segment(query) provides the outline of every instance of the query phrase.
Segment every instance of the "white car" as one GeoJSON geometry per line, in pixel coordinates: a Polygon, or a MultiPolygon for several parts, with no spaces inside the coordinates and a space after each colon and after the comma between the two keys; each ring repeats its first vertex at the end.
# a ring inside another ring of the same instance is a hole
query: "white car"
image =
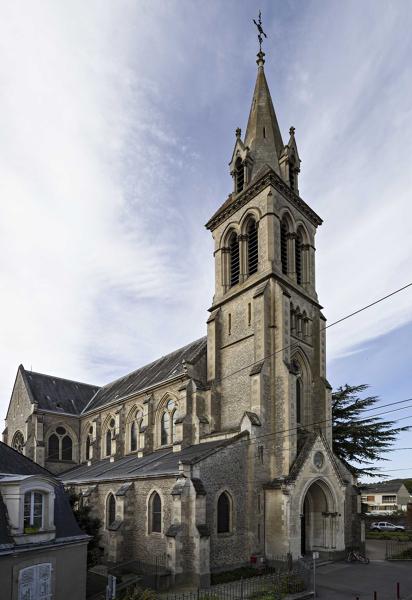
{"type": "Polygon", "coordinates": [[[373,531],[405,531],[405,527],[401,525],[395,525],[388,522],[374,522],[373,524],[372,522],[370,529],[373,531]]]}

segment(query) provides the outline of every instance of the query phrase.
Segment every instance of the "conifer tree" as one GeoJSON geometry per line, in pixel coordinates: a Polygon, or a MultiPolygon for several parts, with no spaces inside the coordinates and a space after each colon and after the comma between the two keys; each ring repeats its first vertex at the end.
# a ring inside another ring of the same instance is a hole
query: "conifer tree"
{"type": "Polygon", "coordinates": [[[380,398],[376,396],[360,397],[370,386],[366,384],[352,386],[345,384],[332,393],[332,416],[333,438],[333,451],[344,464],[357,476],[383,477],[376,467],[371,466],[374,461],[390,460],[385,455],[392,446],[400,432],[409,430],[410,426],[395,427],[395,421],[385,420],[378,416],[368,415],[367,409],[379,408],[376,404],[380,398]]]}

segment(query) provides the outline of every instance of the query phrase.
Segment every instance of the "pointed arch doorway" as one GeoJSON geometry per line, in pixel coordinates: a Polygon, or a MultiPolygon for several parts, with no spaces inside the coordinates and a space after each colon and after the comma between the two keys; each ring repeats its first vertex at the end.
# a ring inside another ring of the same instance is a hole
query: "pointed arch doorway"
{"type": "Polygon", "coordinates": [[[322,480],[316,480],[308,488],[303,498],[301,514],[301,554],[304,555],[312,551],[317,550],[323,551],[336,549],[336,523],[337,513],[335,507],[335,503],[332,492],[327,483],[322,480]]]}

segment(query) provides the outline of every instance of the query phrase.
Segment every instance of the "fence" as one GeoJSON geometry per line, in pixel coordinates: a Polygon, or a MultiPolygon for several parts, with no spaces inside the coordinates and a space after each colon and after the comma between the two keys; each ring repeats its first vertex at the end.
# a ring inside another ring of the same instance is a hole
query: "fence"
{"type": "Polygon", "coordinates": [[[276,600],[282,598],[287,594],[299,593],[308,589],[310,585],[311,573],[307,565],[302,562],[291,564],[285,563],[282,567],[278,567],[266,574],[242,579],[228,583],[217,584],[205,589],[198,589],[197,591],[174,594],[165,593],[161,594],[161,600],[246,600],[268,595],[271,600],[276,600]]]}
{"type": "Polygon", "coordinates": [[[403,541],[391,540],[386,542],[386,560],[412,560],[412,541],[403,541]]]}

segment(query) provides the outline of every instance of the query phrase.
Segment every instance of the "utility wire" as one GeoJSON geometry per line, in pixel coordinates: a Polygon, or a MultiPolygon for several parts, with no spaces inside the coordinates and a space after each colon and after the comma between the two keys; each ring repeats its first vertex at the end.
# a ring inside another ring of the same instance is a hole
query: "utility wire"
{"type": "MultiPolygon", "coordinates": [[[[339,319],[320,329],[319,332],[320,333],[350,318],[387,299],[391,297],[412,286],[412,281],[398,289],[376,300],[369,304],[364,306],[349,314],[339,319]]],[[[294,346],[297,342],[293,342],[284,347],[281,348],[265,356],[261,359],[257,361],[248,364],[216,380],[220,382],[248,368],[252,367],[273,356],[294,346]]]]}

